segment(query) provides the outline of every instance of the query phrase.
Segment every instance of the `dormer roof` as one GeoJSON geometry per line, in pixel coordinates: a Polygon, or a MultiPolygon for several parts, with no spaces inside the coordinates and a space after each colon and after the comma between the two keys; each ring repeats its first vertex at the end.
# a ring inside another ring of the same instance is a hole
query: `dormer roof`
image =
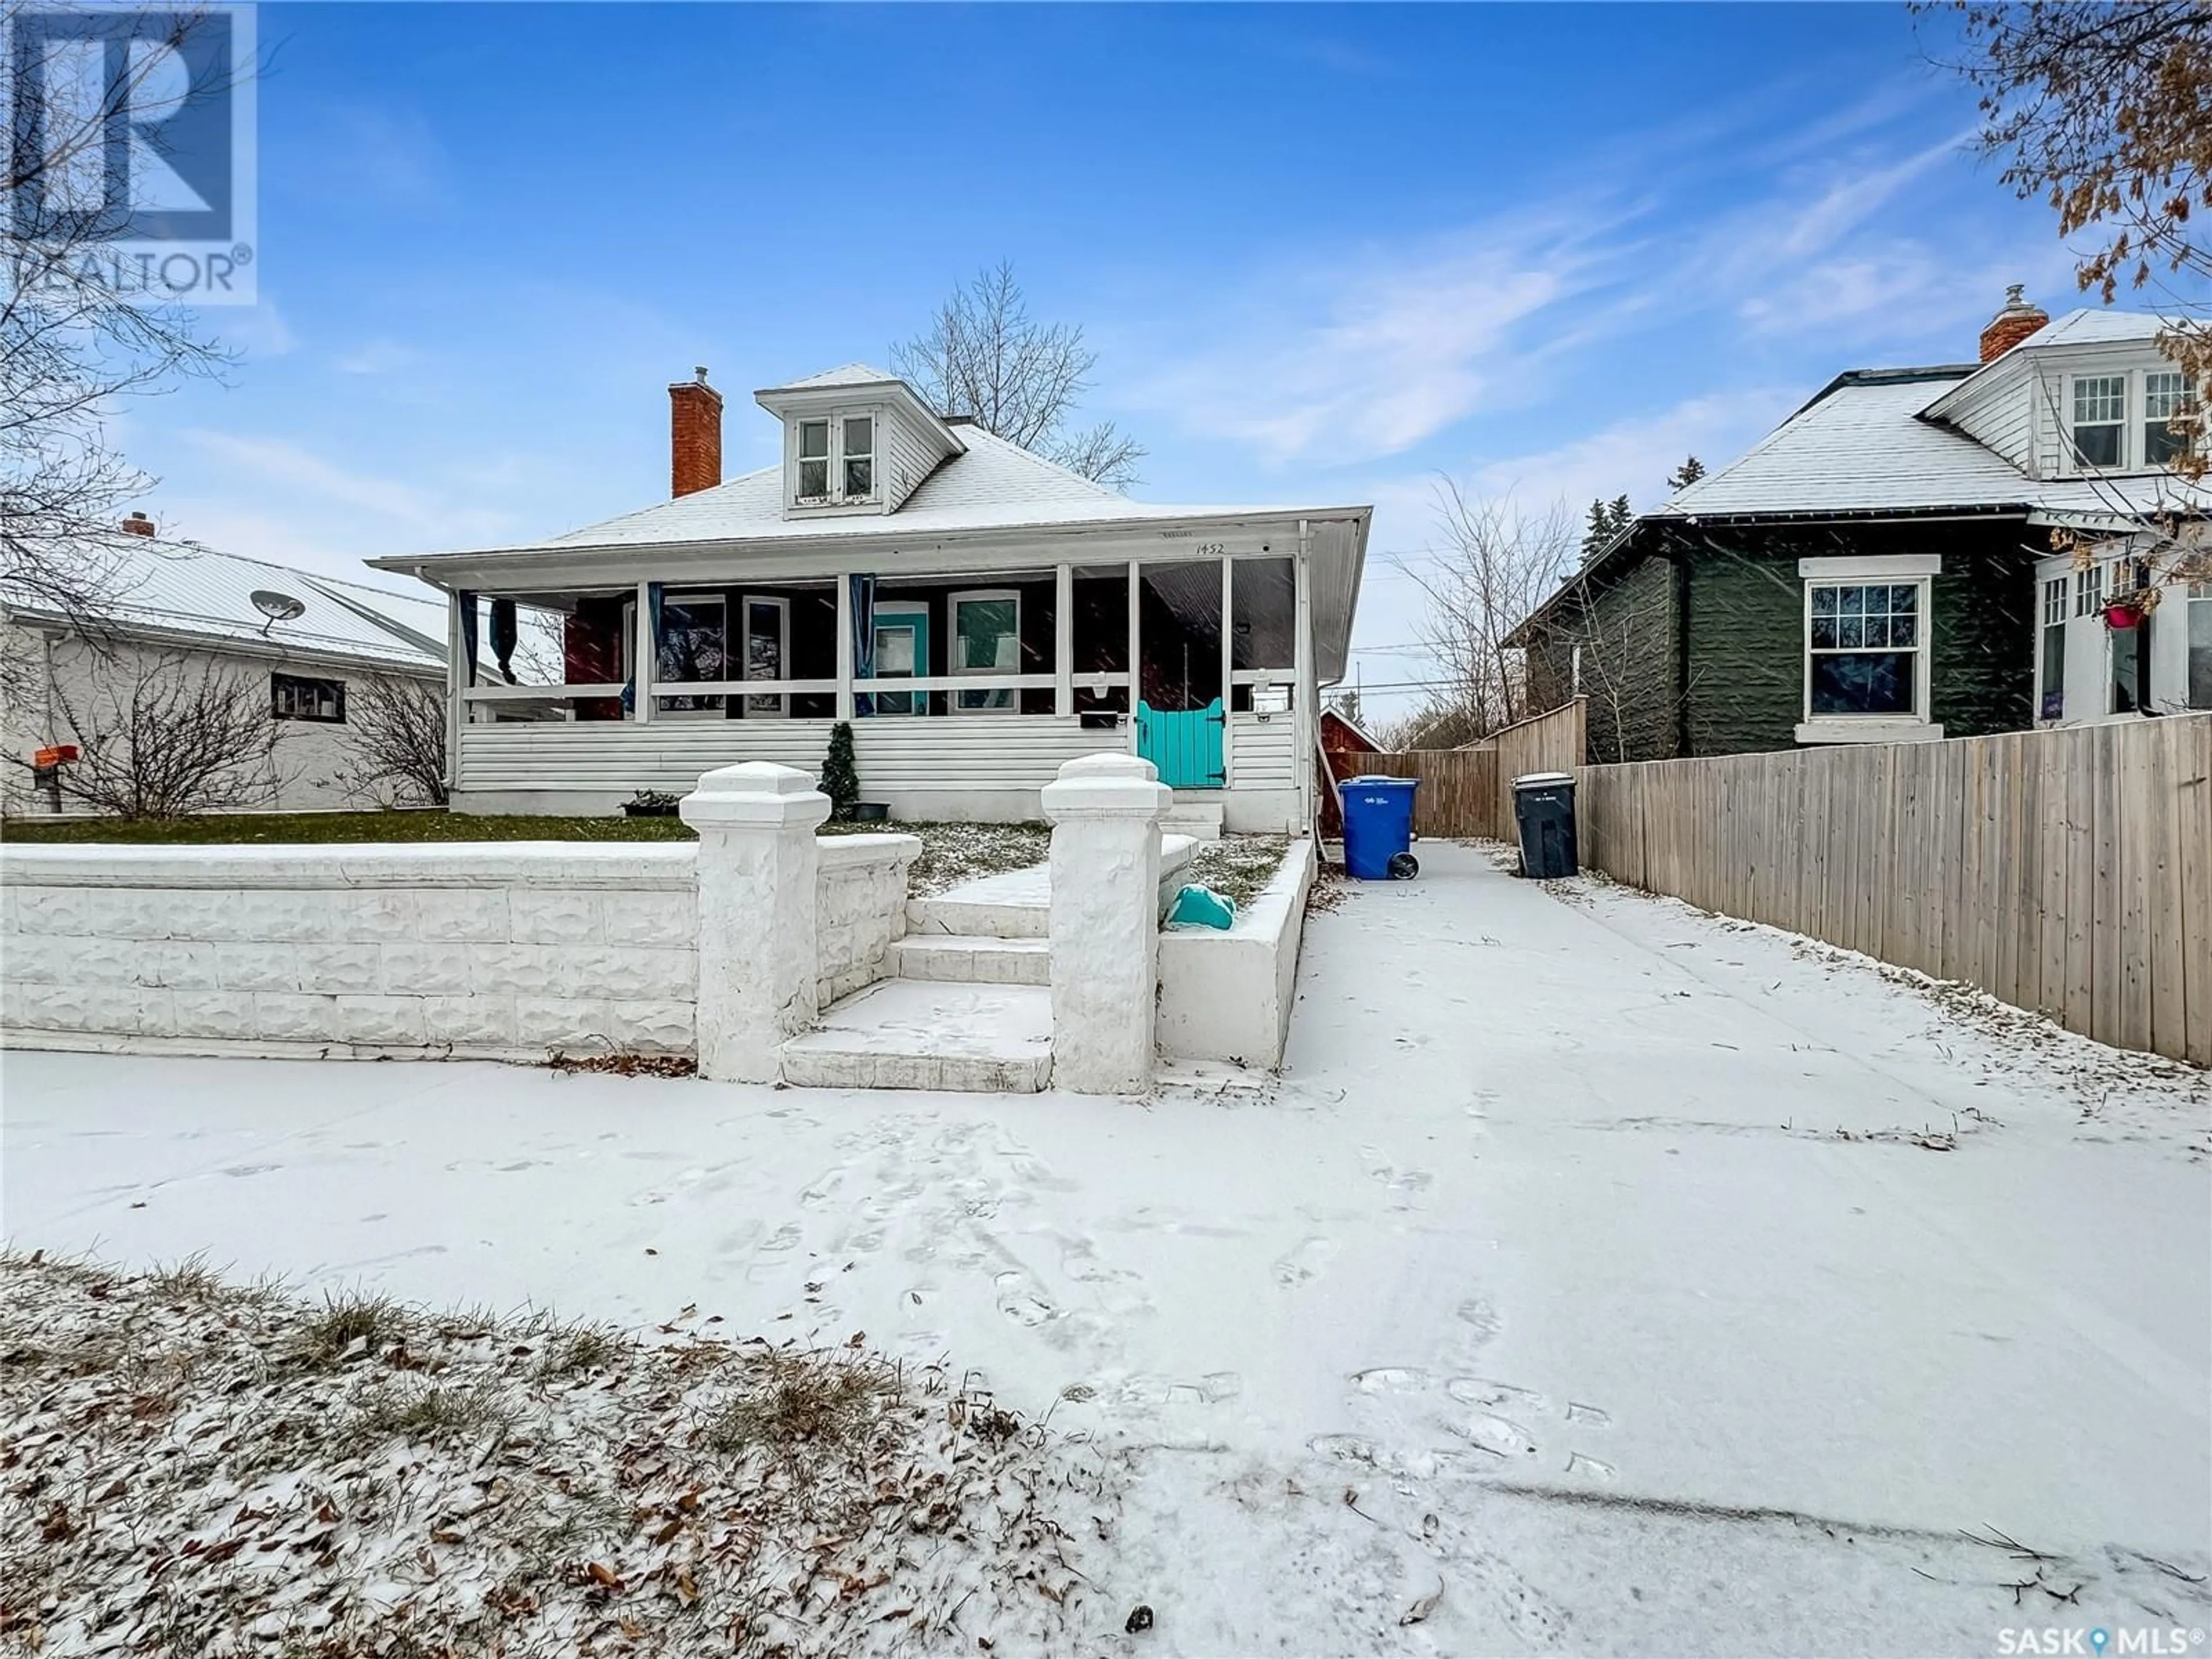
{"type": "Polygon", "coordinates": [[[868,364],[856,362],[754,392],[756,403],[781,420],[860,402],[885,404],[897,410],[939,447],[941,459],[963,453],[967,447],[953,428],[904,379],[868,364]]]}

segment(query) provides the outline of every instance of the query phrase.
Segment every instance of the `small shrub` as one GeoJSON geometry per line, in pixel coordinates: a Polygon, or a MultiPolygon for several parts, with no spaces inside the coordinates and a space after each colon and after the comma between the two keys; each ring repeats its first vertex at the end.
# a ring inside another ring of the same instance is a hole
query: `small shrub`
{"type": "Polygon", "coordinates": [[[852,726],[849,721],[837,721],[833,726],[818,786],[832,802],[832,817],[839,820],[848,820],[860,798],[860,785],[857,775],[852,726]]]}

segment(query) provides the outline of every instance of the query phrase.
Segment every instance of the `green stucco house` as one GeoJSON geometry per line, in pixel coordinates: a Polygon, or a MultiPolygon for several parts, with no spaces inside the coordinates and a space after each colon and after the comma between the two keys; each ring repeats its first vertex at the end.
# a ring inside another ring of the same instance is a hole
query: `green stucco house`
{"type": "Polygon", "coordinates": [[[2158,349],[2159,318],[2082,309],[2053,323],[2015,291],[1983,333],[1978,362],[1844,372],[1743,456],[1634,520],[1519,628],[1534,708],[1587,696],[1591,760],[1617,762],[1786,749],[1801,744],[1933,739],[2212,707],[2212,586],[2171,556],[2176,524],[2203,531],[2212,493],[2175,475],[2175,410],[2187,406],[2181,377],[2158,349]],[[2153,583],[2166,585],[2139,630],[2107,625],[2110,597],[2153,583]]]}

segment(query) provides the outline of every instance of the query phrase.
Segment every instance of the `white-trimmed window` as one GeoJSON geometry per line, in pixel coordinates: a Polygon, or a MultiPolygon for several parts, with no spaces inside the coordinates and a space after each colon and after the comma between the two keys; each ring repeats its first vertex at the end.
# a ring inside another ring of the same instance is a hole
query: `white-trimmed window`
{"type": "Polygon", "coordinates": [[[820,507],[870,503],[878,499],[878,417],[873,411],[832,411],[818,416],[806,416],[790,422],[790,458],[792,498],[794,506],[820,507]]]}
{"type": "Polygon", "coordinates": [[[2178,370],[2148,373],[2143,378],[2144,398],[2142,436],[2142,455],[2145,466],[2166,466],[2183,455],[2188,447],[2188,434],[2173,429],[2172,418],[2187,409],[2185,375],[2178,370]]]}
{"type": "Polygon", "coordinates": [[[2116,469],[2126,465],[2126,421],[2128,377],[2122,374],[2075,377],[2071,383],[2070,428],[2072,447],[2077,465],[2084,468],[2116,469]]]}
{"type": "Polygon", "coordinates": [[[1894,720],[1925,718],[1919,691],[1925,647],[1926,581],[1851,580],[1808,584],[1807,719],[1875,717],[1894,720]]]}
{"type": "MultiPolygon", "coordinates": [[[[713,592],[672,592],[664,595],[653,678],[657,695],[664,686],[730,678],[727,644],[727,604],[723,595],[713,592]]],[[[721,713],[725,700],[719,695],[684,694],[658,696],[657,709],[671,714],[721,713]]]]}
{"type": "Polygon", "coordinates": [[[1798,562],[1804,586],[1802,648],[1803,720],[1796,730],[1798,741],[1808,744],[1923,740],[1941,738],[1942,731],[1931,714],[1931,584],[1942,562],[1937,555],[1893,555],[1804,558],[1798,562]]]}
{"type": "Polygon", "coordinates": [[[2078,617],[2093,615],[2103,611],[2104,565],[2100,562],[2078,568],[2075,573],[2075,614],[2078,617]]]}
{"type": "Polygon", "coordinates": [[[2064,574],[2046,579],[2042,585],[2042,608],[2039,646],[2038,719],[2057,721],[2064,718],[2064,676],[2068,621],[2069,613],[2069,583],[2064,574]]]}
{"type": "Polygon", "coordinates": [[[276,672],[271,674],[271,708],[274,719],[321,723],[345,723],[343,681],[276,672]]]}

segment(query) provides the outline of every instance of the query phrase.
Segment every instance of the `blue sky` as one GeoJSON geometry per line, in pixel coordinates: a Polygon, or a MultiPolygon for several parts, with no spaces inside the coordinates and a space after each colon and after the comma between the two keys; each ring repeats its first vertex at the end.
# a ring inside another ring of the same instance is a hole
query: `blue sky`
{"type": "Polygon", "coordinates": [[[224,387],[191,387],[131,409],[118,435],[162,483],[149,503],[168,532],[310,568],[356,574],[360,557],[537,537],[650,503],[666,491],[665,383],[703,362],[728,393],[727,470],[771,461],[775,429],[744,392],[857,357],[882,362],[957,279],[1011,258],[1041,316],[1083,323],[1100,360],[1086,415],[1116,419],[1149,447],[1139,495],[1176,501],[1373,501],[1377,531],[1357,644],[1370,685],[1407,679],[1418,589],[1392,565],[1431,540],[1428,496],[1439,471],[1534,505],[1625,493],[1649,506],[1685,452],[1722,464],[1844,368],[1964,359],[2009,281],[2057,312],[2077,302],[2047,210],[2020,203],[1966,150],[1972,95],[1925,58],[1911,17],[1891,6],[556,7],[269,5],[261,9],[259,307],[210,315],[245,357],[224,387]]]}

